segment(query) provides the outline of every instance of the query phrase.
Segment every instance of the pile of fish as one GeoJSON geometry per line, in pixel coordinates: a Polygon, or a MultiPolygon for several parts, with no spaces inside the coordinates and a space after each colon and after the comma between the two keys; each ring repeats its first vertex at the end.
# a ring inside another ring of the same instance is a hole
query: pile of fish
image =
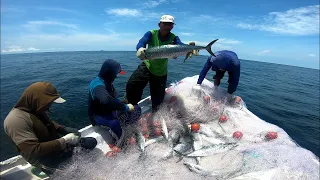
{"type": "MultiPolygon", "coordinates": [[[[120,148],[109,147],[100,136],[96,136],[99,143],[97,146],[101,151],[94,155],[83,154],[75,157],[73,164],[56,175],[53,179],[61,179],[71,177],[67,175],[73,174],[74,179],[82,179],[95,177],[95,179],[137,179],[267,179],[319,179],[319,159],[311,152],[297,145],[282,128],[266,122],[256,116],[248,110],[243,100],[236,96],[232,102],[226,102],[226,91],[222,89],[214,90],[212,83],[205,79],[200,90],[193,88],[196,84],[198,76],[184,78],[178,82],[173,83],[166,91],[164,102],[157,113],[146,112],[142,115],[137,123],[125,128],[123,137],[126,144],[120,148]]],[[[143,110],[150,106],[150,99],[141,104],[143,110]]]]}
{"type": "Polygon", "coordinates": [[[226,102],[226,92],[221,89],[214,91],[211,83],[206,80],[201,90],[193,89],[198,76],[193,76],[172,84],[166,91],[165,102],[156,114],[147,113],[139,120],[140,130],[146,140],[146,144],[139,147],[146,147],[154,143],[166,143],[172,150],[165,155],[165,158],[178,157],[189,170],[200,175],[208,177],[227,179],[247,177],[253,178],[286,179],[319,179],[319,161],[317,157],[309,151],[298,146],[288,135],[283,129],[260,119],[248,110],[243,100],[239,97],[235,97],[232,102],[226,102]],[[158,138],[149,139],[150,135],[148,131],[147,123],[148,119],[152,119],[154,126],[152,136],[158,138]],[[296,157],[303,154],[304,159],[300,160],[296,157]],[[306,165],[301,169],[301,163],[306,165]]]}

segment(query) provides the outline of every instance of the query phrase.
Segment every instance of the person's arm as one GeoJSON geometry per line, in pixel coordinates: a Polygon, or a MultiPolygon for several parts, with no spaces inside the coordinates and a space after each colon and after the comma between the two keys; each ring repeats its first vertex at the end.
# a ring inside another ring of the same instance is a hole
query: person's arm
{"type": "Polygon", "coordinates": [[[57,132],[63,135],[65,135],[69,133],[76,133],[74,134],[78,136],[81,137],[81,133],[77,130],[79,129],[69,127],[62,125],[59,124],[55,121],[51,120],[51,121],[54,125],[56,130],[57,130],[57,132]]]}
{"type": "Polygon", "coordinates": [[[52,120],[53,125],[54,123],[55,129],[59,129],[63,127],[63,125],[61,125],[55,121],[52,120]]]}
{"type": "Polygon", "coordinates": [[[59,152],[62,152],[64,148],[65,150],[66,144],[65,139],[61,138],[45,142],[39,142],[39,141],[33,130],[33,126],[31,120],[16,116],[15,118],[19,118],[19,121],[15,120],[12,120],[10,124],[6,124],[5,129],[6,132],[19,149],[19,152],[25,156],[26,157],[30,157],[35,158],[48,155],[59,152]]]}
{"type": "Polygon", "coordinates": [[[240,64],[238,61],[237,63],[233,63],[234,68],[233,66],[233,68],[231,80],[230,84],[228,86],[228,92],[229,94],[233,94],[236,90],[239,82],[240,76],[240,64]]]}
{"type": "Polygon", "coordinates": [[[120,102],[117,98],[113,98],[105,88],[105,86],[101,86],[101,85],[94,88],[93,93],[94,99],[96,99],[107,108],[113,111],[113,110],[128,111],[129,109],[129,107],[125,104],[120,102]]]}
{"type": "Polygon", "coordinates": [[[136,50],[139,50],[141,47],[146,48],[146,46],[150,40],[152,36],[152,34],[149,30],[148,32],[146,32],[142,38],[141,38],[136,46],[136,50]]]}
{"type": "Polygon", "coordinates": [[[203,81],[206,76],[207,73],[210,69],[212,65],[210,61],[211,57],[210,55],[202,70],[200,73],[197,83],[198,84],[202,84],[203,81]]]}

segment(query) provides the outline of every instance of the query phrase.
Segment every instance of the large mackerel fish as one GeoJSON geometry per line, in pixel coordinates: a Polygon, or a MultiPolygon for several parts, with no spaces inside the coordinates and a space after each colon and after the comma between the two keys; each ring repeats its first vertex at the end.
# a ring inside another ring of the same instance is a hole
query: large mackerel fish
{"type": "Polygon", "coordinates": [[[147,59],[151,60],[156,59],[167,58],[171,58],[181,56],[187,55],[185,56],[184,63],[187,58],[188,58],[191,53],[192,55],[193,50],[199,50],[206,49],[211,55],[215,56],[211,49],[212,44],[213,44],[219,39],[215,39],[206,46],[186,45],[165,45],[148,48],[145,51],[145,55],[147,59]]]}

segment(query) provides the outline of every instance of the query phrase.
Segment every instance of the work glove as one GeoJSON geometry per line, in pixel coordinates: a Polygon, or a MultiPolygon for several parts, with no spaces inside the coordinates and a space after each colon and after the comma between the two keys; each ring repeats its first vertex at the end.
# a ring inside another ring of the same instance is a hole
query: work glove
{"type": "MultiPolygon", "coordinates": [[[[192,58],[192,55],[196,53],[193,52],[196,50],[193,50],[192,53],[189,54],[189,58],[192,58]]],[[[195,46],[195,42],[189,42],[189,45],[195,46]]]]}
{"type": "Polygon", "coordinates": [[[140,47],[142,48],[139,48],[136,54],[137,57],[141,60],[145,60],[146,59],[145,52],[146,48],[140,47]]]}
{"type": "Polygon", "coordinates": [[[80,139],[81,138],[73,133],[70,133],[62,137],[65,141],[67,143],[65,144],[75,145],[73,146],[77,145],[80,139]]]}
{"type": "Polygon", "coordinates": [[[77,130],[79,129],[68,127],[63,126],[59,128],[58,132],[64,135],[69,133],[73,133],[78,136],[81,137],[81,133],[77,130]]]}
{"type": "Polygon", "coordinates": [[[126,110],[132,112],[130,111],[134,111],[134,106],[131,104],[126,104],[126,110]]]}
{"type": "Polygon", "coordinates": [[[197,90],[201,90],[202,89],[200,84],[198,84],[192,87],[194,88],[192,89],[197,90]]]}

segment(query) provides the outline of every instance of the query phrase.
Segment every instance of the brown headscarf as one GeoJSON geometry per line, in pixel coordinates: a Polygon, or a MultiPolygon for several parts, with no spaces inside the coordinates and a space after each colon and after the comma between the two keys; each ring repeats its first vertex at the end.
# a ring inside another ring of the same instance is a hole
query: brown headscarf
{"type": "Polygon", "coordinates": [[[56,129],[62,126],[50,120],[46,112],[49,107],[48,105],[58,98],[60,97],[55,87],[51,83],[47,82],[36,82],[31,85],[25,90],[17,104],[14,107],[34,115],[36,117],[31,117],[32,122],[33,120],[35,134],[38,136],[40,142],[43,142],[56,139],[58,136],[56,129]],[[40,128],[44,125],[47,129],[40,128]]]}
{"type": "Polygon", "coordinates": [[[30,118],[33,123],[33,133],[39,138],[35,141],[33,140],[29,140],[19,144],[18,149],[24,158],[32,164],[37,164],[39,159],[43,157],[47,158],[51,156],[56,153],[60,153],[64,148],[61,144],[58,139],[60,137],[57,131],[57,126],[60,126],[49,119],[45,111],[50,107],[49,104],[54,102],[58,98],[60,97],[55,87],[51,83],[47,82],[36,82],[29,86],[23,93],[20,99],[15,106],[15,108],[22,110],[31,114],[30,118]]]}
{"type": "Polygon", "coordinates": [[[36,82],[31,85],[25,90],[17,104],[16,103],[15,108],[17,108],[35,115],[39,115],[44,111],[43,107],[44,108],[55,100],[60,97],[56,89],[51,83],[47,82],[36,82]]]}

